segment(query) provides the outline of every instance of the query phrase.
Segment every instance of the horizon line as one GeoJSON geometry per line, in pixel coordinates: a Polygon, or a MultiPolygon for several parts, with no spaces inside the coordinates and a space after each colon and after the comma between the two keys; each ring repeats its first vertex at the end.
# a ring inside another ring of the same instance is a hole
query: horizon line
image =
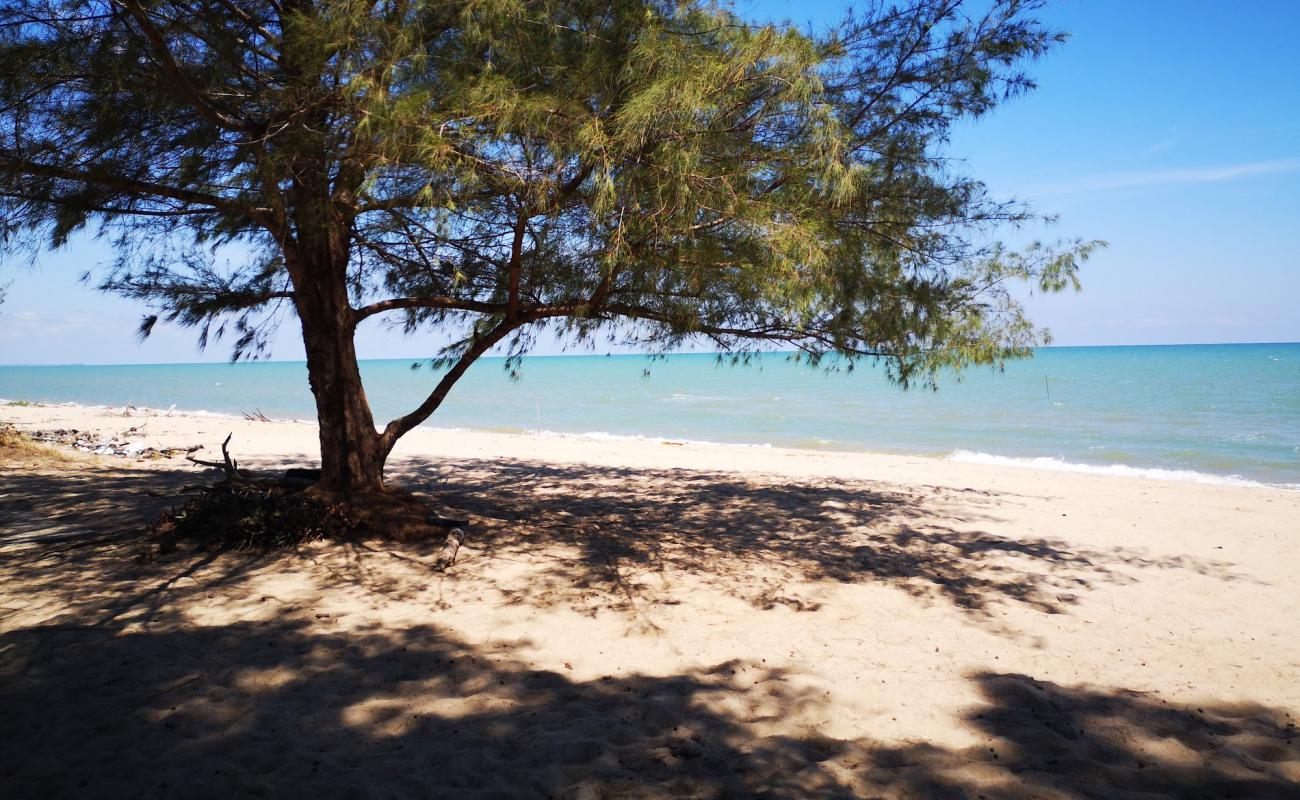
{"type": "MultiPolygon", "coordinates": [[[[251,359],[239,361],[119,362],[111,363],[72,362],[52,363],[1,363],[0,369],[19,367],[132,367],[155,366],[223,366],[266,364],[306,364],[306,359],[251,359]]],[[[669,356],[794,355],[800,352],[796,350],[767,350],[763,351],[677,351],[662,353],[562,353],[528,354],[522,358],[609,358],[618,357],[659,358],[669,356]]],[[[1288,345],[1300,345],[1300,341],[1255,341],[1251,342],[1199,342],[1084,345],[1048,345],[1031,348],[1035,350],[1104,349],[1167,347],[1241,346],[1288,345]]],[[[357,358],[358,362],[400,361],[413,364],[431,360],[433,356],[420,357],[385,357],[357,358]]],[[[478,360],[504,360],[508,356],[484,355],[478,360]]]]}

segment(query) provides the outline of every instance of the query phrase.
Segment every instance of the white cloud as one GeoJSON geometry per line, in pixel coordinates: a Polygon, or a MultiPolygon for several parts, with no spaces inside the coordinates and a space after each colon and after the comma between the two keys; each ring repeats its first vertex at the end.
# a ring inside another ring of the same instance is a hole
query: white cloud
{"type": "Polygon", "coordinates": [[[79,331],[92,327],[99,321],[92,315],[81,313],[73,313],[67,314],[56,320],[47,320],[40,314],[31,310],[23,310],[12,315],[8,325],[4,325],[4,316],[0,316],[0,325],[8,329],[7,333],[17,334],[50,336],[79,331]]]}
{"type": "Polygon", "coordinates": [[[1028,193],[1039,196],[1046,196],[1118,189],[1170,185],[1212,183],[1259,175],[1275,174],[1300,171],[1300,158],[1290,158],[1226,166],[1110,173],[1085,178],[1073,184],[1051,187],[1041,191],[1028,193]]]}

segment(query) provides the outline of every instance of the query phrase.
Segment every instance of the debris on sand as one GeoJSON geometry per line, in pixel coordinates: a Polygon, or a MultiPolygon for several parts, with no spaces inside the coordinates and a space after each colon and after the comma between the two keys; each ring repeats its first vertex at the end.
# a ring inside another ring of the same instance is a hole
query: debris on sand
{"type": "Polygon", "coordinates": [[[138,432],[140,427],[134,427],[113,437],[74,429],[32,430],[28,435],[33,441],[59,445],[94,454],[133,458],[140,460],[168,458],[188,454],[201,449],[201,445],[186,447],[155,447],[146,445],[138,441],[131,441],[130,436],[138,432]]]}
{"type": "Polygon", "coordinates": [[[252,549],[265,551],[289,548],[321,539],[342,539],[351,536],[356,526],[345,508],[295,490],[264,481],[242,479],[229,479],[210,487],[202,487],[201,491],[181,506],[163,513],[153,526],[151,535],[161,555],[175,550],[179,540],[188,540],[207,550],[252,549]]]}

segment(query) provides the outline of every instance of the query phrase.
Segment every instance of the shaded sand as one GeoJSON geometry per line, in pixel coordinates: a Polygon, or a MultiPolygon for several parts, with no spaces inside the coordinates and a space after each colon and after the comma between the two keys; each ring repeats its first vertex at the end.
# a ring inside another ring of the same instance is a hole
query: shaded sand
{"type": "MultiPolygon", "coordinates": [[[[433,549],[375,543],[312,546],[292,555],[180,554],[138,564],[131,537],[184,486],[211,477],[181,460],[75,456],[68,460],[0,452],[0,796],[861,797],[1011,798],[1300,798],[1300,491],[1133,480],[875,455],[422,431],[404,441],[389,474],[473,519],[470,537],[450,574],[430,570],[433,549]]],[[[307,463],[315,447],[311,426],[58,407],[0,408],[0,418],[27,430],[85,429],[158,447],[215,446],[233,430],[232,452],[249,467],[307,463]]]]}

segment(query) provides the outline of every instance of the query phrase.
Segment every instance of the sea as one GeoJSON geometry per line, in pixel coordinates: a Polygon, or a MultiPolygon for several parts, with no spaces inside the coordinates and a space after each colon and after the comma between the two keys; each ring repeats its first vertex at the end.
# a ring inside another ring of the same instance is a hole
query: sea
{"type": "MultiPolygon", "coordinates": [[[[765,353],[747,365],[722,364],[713,353],[678,354],[654,359],[637,355],[575,355],[526,357],[513,375],[504,359],[484,358],[469,371],[426,425],[447,429],[638,438],[936,456],[952,460],[1212,483],[1270,484],[1300,490],[1300,343],[1044,348],[999,370],[981,369],[940,376],[938,389],[901,389],[887,381],[882,367],[860,364],[850,372],[833,363],[814,368],[780,353],[765,353]]],[[[303,362],[266,362],[227,364],[0,366],[0,403],[26,401],[119,407],[128,405],[214,414],[260,413],[272,418],[313,419],[314,411],[303,362]]],[[[437,373],[406,360],[362,361],[366,390],[380,424],[415,407],[435,383],[437,373]]]]}

